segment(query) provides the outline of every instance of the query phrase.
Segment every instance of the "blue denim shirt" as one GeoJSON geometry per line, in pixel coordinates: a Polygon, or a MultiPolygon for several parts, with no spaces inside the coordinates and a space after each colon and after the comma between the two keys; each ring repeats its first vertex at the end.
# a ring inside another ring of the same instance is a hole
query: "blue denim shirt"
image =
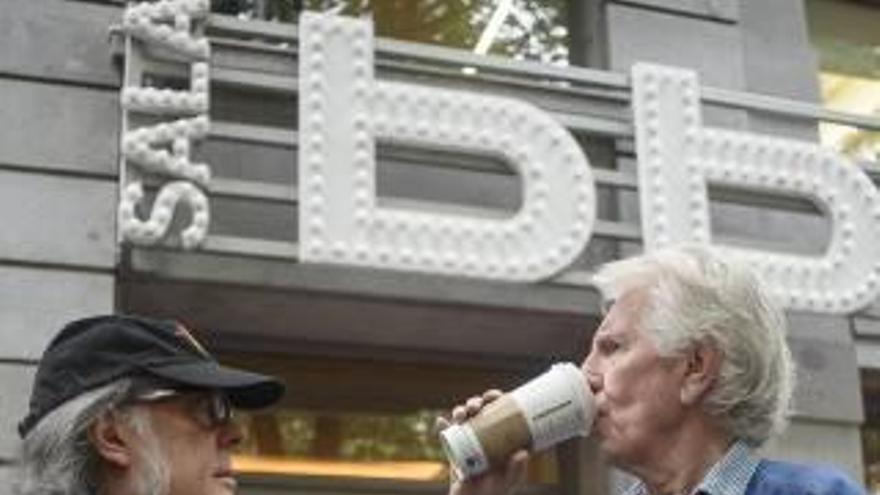
{"type": "MultiPolygon", "coordinates": [[[[838,469],[829,466],[797,464],[781,461],[774,461],[758,458],[746,444],[738,441],[733,444],[721,459],[714,464],[690,495],[865,495],[865,490],[857,485],[838,469]]],[[[637,482],[625,491],[623,495],[649,495],[647,488],[642,482],[637,482]]]]}

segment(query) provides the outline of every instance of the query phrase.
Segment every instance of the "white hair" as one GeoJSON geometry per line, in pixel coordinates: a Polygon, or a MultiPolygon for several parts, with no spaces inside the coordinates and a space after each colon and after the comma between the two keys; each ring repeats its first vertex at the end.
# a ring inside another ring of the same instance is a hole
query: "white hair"
{"type": "Polygon", "coordinates": [[[757,447],[786,427],[794,384],[794,368],[786,339],[785,318],[780,308],[772,301],[759,280],[744,263],[720,255],[706,247],[682,246],[605,264],[593,278],[606,300],[614,300],[630,290],[648,290],[649,302],[639,326],[653,339],[661,355],[668,356],[680,355],[698,344],[707,343],[724,353],[718,379],[703,404],[707,412],[720,420],[729,433],[750,445],[757,447]]]}
{"type": "Polygon", "coordinates": [[[86,392],[67,401],[42,418],[24,438],[21,447],[21,461],[16,492],[21,495],[93,495],[99,491],[102,461],[89,439],[88,430],[98,419],[112,411],[117,411],[121,419],[128,422],[143,440],[140,451],[144,461],[144,469],[134,475],[133,495],[168,495],[170,479],[168,467],[162,455],[157,439],[153,434],[150,419],[143,408],[127,408],[123,407],[132,389],[132,380],[122,379],[107,385],[86,392]]]}

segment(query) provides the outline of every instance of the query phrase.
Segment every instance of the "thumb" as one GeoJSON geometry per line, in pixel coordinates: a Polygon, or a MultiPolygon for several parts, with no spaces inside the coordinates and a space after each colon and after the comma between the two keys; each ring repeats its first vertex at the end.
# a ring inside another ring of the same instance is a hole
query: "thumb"
{"type": "Polygon", "coordinates": [[[509,458],[505,474],[506,481],[508,486],[513,487],[521,485],[525,482],[527,471],[529,455],[526,450],[520,450],[509,458]]]}

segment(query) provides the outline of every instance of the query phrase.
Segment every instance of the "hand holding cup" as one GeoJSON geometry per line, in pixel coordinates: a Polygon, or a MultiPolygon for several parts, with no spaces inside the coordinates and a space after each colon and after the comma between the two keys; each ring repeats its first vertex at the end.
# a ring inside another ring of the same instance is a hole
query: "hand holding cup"
{"type": "Polygon", "coordinates": [[[519,450],[540,451],[573,437],[588,435],[594,414],[593,398],[579,369],[569,362],[553,365],[547,372],[505,395],[491,390],[480,397],[474,397],[453,410],[453,422],[440,432],[441,441],[455,475],[459,478],[477,477],[488,471],[506,466],[511,456],[519,450]]]}
{"type": "MultiPolygon", "coordinates": [[[[520,449],[510,456],[502,465],[494,467],[479,475],[466,478],[462,477],[459,471],[454,465],[450,465],[451,481],[449,495],[508,495],[524,482],[529,455],[528,450],[520,449]]],[[[478,396],[471,397],[464,403],[454,407],[451,414],[451,421],[438,416],[435,427],[437,431],[445,430],[454,424],[462,424],[480,413],[482,409],[502,396],[503,392],[496,389],[491,389],[478,396]]]]}

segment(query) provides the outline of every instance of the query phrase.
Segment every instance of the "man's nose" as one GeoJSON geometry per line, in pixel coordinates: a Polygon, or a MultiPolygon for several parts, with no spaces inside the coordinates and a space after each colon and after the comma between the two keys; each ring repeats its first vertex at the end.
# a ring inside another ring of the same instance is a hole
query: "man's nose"
{"type": "Polygon", "coordinates": [[[236,421],[232,420],[223,424],[218,427],[217,439],[219,447],[226,449],[233,449],[241,443],[243,438],[241,427],[236,421]]]}

